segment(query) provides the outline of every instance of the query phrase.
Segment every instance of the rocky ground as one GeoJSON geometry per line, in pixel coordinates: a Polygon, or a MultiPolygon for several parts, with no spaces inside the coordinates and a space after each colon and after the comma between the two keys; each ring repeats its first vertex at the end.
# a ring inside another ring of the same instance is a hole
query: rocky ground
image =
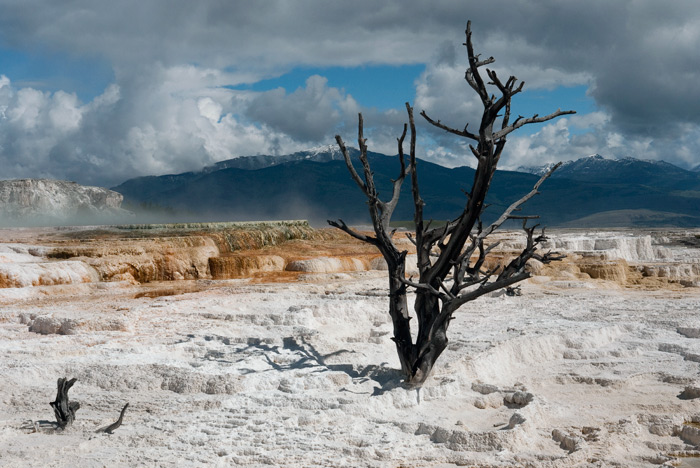
{"type": "Polygon", "coordinates": [[[120,193],[100,187],[86,186],[67,181],[50,179],[13,179],[9,180],[0,180],[0,226],[17,226],[36,225],[36,226],[98,223],[116,219],[134,219],[134,214],[121,208],[123,197],[120,193]]]}
{"type": "MultiPolygon", "coordinates": [[[[349,241],[341,247],[331,234],[226,250],[212,233],[196,233],[199,240],[175,243],[167,236],[80,235],[75,232],[7,230],[0,233],[0,276],[6,283],[0,290],[0,466],[22,467],[247,466],[427,466],[536,467],[597,466],[699,466],[700,451],[700,326],[694,233],[555,232],[550,247],[568,251],[568,260],[555,266],[531,265],[537,275],[522,286],[522,296],[491,295],[465,306],[451,325],[450,345],[421,391],[401,387],[388,314],[385,273],[375,254],[349,241]],[[51,426],[58,377],[78,378],[68,396],[81,404],[74,425],[58,433],[51,426]],[[196,262],[208,258],[265,256],[278,258],[266,269],[241,269],[213,276],[210,261],[196,262]],[[112,435],[94,431],[115,421],[128,401],[123,424],[112,435]],[[169,280],[144,280],[145,265],[152,265],[169,280]]],[[[518,232],[502,236],[501,262],[520,242],[518,232]]]]}

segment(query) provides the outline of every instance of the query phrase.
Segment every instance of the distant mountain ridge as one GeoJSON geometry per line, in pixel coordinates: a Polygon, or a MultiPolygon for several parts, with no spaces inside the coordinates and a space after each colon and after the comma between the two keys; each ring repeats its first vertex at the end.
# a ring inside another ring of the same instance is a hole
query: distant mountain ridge
{"type": "MultiPolygon", "coordinates": [[[[207,173],[230,168],[253,170],[261,169],[289,162],[302,160],[320,162],[327,162],[337,160],[343,160],[343,155],[337,146],[331,145],[327,145],[286,155],[266,155],[244,156],[218,162],[214,165],[206,167],[201,171],[207,173]]],[[[351,155],[356,157],[360,152],[354,148],[349,148],[351,155]]]]}
{"type": "MultiPolygon", "coordinates": [[[[131,179],[112,189],[124,195],[129,206],[157,206],[203,220],[251,220],[303,218],[320,223],[329,218],[342,218],[348,222],[368,223],[366,201],[350,177],[339,150],[331,146],[282,156],[260,155],[223,161],[197,172],[131,179]]],[[[540,189],[541,194],[528,202],[520,214],[538,214],[543,224],[551,226],[613,226],[700,226],[700,173],[685,170],[664,162],[646,161],[629,158],[617,160],[594,156],[563,164],[540,189]]],[[[419,178],[427,218],[451,220],[461,212],[465,202],[464,190],[469,190],[475,171],[468,167],[447,168],[419,159],[419,178]]],[[[513,171],[497,171],[487,201],[490,206],[484,214],[484,222],[497,216],[511,203],[529,191],[545,168],[528,168],[529,173],[513,171]]],[[[391,192],[391,182],[398,170],[398,157],[369,152],[369,157],[380,194],[385,199],[391,192]]],[[[409,220],[413,217],[410,183],[406,182],[393,220],[409,220]]],[[[353,160],[359,152],[351,148],[353,160]]]]}
{"type": "MultiPolygon", "coordinates": [[[[629,157],[618,159],[609,159],[597,154],[587,157],[565,162],[554,173],[551,177],[572,179],[583,181],[613,183],[632,183],[645,185],[670,187],[675,184],[677,189],[687,185],[695,186],[700,179],[698,173],[680,168],[664,161],[644,160],[629,157]]],[[[527,167],[519,167],[517,171],[541,175],[546,173],[554,164],[548,164],[543,166],[527,167]]]]}

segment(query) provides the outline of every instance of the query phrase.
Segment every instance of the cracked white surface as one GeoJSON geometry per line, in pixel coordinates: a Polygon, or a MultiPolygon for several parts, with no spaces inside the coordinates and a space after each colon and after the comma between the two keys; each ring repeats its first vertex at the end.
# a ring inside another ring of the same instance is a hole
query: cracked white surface
{"type": "Polygon", "coordinates": [[[460,310],[450,328],[450,344],[421,392],[400,387],[383,272],[308,275],[308,283],[250,284],[247,280],[166,282],[139,286],[124,282],[71,284],[5,289],[0,296],[0,466],[54,467],[355,466],[482,466],[486,467],[647,466],[672,460],[675,455],[698,453],[700,410],[700,381],[700,289],[650,291],[622,289],[601,281],[537,281],[524,284],[522,297],[485,296],[460,310]],[[60,435],[26,423],[55,419],[48,403],[55,398],[57,377],[78,378],[69,396],[82,404],[74,425],[60,435]],[[125,402],[130,402],[123,424],[112,436],[93,432],[114,421],[125,402]]]}

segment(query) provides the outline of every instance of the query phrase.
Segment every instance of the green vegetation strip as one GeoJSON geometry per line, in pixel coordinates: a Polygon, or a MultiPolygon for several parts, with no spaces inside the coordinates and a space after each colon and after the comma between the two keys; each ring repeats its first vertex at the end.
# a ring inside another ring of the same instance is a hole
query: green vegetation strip
{"type": "Polygon", "coordinates": [[[118,229],[129,230],[181,230],[185,229],[200,230],[210,230],[243,229],[248,230],[263,229],[273,227],[292,227],[311,228],[307,220],[281,220],[279,221],[261,221],[239,222],[185,223],[159,224],[139,224],[119,225],[113,226],[118,229]]]}

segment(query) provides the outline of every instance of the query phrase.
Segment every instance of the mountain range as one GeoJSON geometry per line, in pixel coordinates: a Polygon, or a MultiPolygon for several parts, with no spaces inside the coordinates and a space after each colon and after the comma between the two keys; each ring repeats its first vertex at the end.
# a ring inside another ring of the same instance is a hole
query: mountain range
{"type": "MultiPolygon", "coordinates": [[[[565,162],[553,173],[552,177],[570,179],[582,181],[618,184],[618,183],[646,185],[677,190],[691,189],[698,186],[699,176],[697,172],[685,170],[664,161],[643,160],[630,157],[619,159],[608,159],[598,154],[579,159],[565,162]]],[[[543,174],[553,166],[551,164],[537,167],[519,167],[518,171],[539,175],[543,174]]]]}
{"type": "MultiPolygon", "coordinates": [[[[221,220],[306,219],[318,223],[339,217],[350,223],[369,223],[365,198],[352,181],[338,148],[328,147],[281,156],[247,156],[220,162],[196,172],[130,179],[112,189],[125,196],[125,207],[133,210],[146,209],[175,214],[181,219],[221,220]]],[[[700,227],[700,173],[685,170],[668,163],[627,158],[616,160],[595,155],[563,164],[540,189],[541,194],[529,201],[519,214],[539,215],[543,224],[562,227],[700,227]]],[[[425,217],[443,221],[454,218],[461,212],[474,176],[474,169],[467,167],[448,168],[420,159],[418,165],[421,196],[425,199],[425,217]]],[[[489,206],[484,214],[485,222],[496,218],[505,208],[530,190],[547,167],[522,168],[518,171],[497,171],[487,199],[489,206]]],[[[380,195],[387,199],[391,192],[391,180],[396,177],[399,169],[398,157],[370,152],[368,155],[380,195]]],[[[396,221],[412,220],[413,214],[409,180],[403,186],[401,200],[392,218],[396,221]]],[[[358,151],[351,148],[351,154],[359,170],[358,151]]]]}

